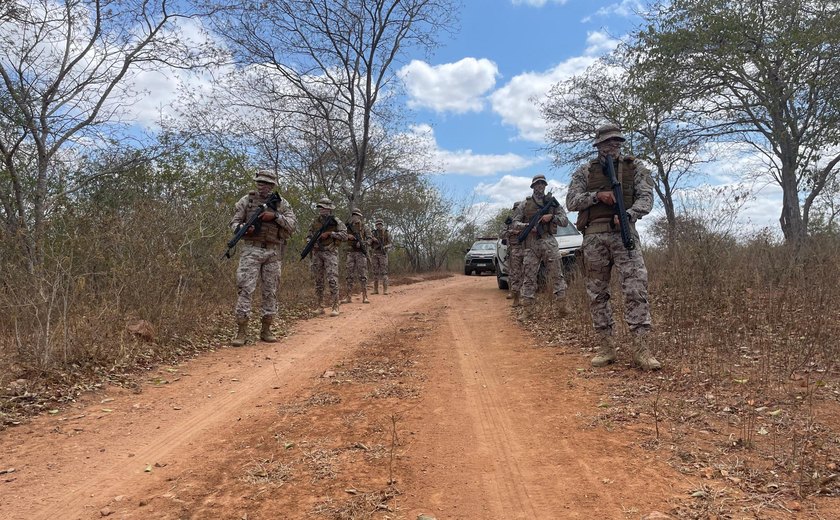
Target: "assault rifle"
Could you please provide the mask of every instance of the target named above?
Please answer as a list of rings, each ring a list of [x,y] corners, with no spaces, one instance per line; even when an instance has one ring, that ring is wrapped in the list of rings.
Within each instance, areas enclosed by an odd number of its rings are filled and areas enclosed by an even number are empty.
[[[607,156],[607,159],[602,165],[605,172],[611,185],[613,194],[616,201],[615,208],[615,212],[619,220],[621,236],[625,249],[632,250],[636,247],[631,233],[628,215],[625,207],[622,187],[617,178],[613,159]],[[610,221],[610,226],[614,227],[613,221]]]
[[[551,193],[545,194],[545,200],[544,204],[541,208],[531,219],[528,224],[518,236],[517,238],[520,244],[523,244],[526,240],[529,234],[536,225],[537,229],[538,236],[542,237],[542,230],[539,224],[541,217],[549,213],[554,208],[559,207],[559,202],[555,199]]]
[[[310,239],[301,253],[300,261],[302,261],[311,251],[320,237],[327,229],[327,228],[336,223],[335,218],[332,214],[326,217],[324,224],[321,227]]]
[[[359,231],[355,230],[355,229],[352,223],[348,221],[346,224],[347,229],[352,235],[358,243],[361,251],[367,258],[369,255],[365,242],[363,241]]]
[[[240,240],[247,234],[249,229],[253,226],[254,230],[254,234],[261,232],[262,222],[260,218],[265,211],[269,209],[276,213],[277,209],[277,204],[282,200],[278,193],[272,192],[265,203],[259,206],[253,214],[244,224],[240,224],[232,238],[227,242],[227,250],[224,254],[224,257],[231,258],[235,247]]]

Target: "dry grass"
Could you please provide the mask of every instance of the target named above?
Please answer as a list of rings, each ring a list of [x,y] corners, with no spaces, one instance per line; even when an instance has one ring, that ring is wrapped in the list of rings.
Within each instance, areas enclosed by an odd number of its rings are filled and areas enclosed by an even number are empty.
[[[650,279],[650,294],[654,331],[650,338],[653,351],[665,367],[660,373],[649,374],[630,369],[627,348],[620,348],[618,363],[607,369],[582,369],[577,377],[606,379],[611,390],[590,419],[594,427],[623,428],[632,424],[646,435],[641,444],[657,452],[682,473],[708,480],[703,493],[676,503],[672,513],[681,518],[704,518],[720,514],[749,513],[764,517],[785,512],[793,502],[820,496],[840,496],[840,368],[837,364],[840,347],[840,286],[840,239],[826,238],[810,243],[798,257],[788,248],[759,235],[744,244],[711,235],[709,240],[644,252]],[[589,359],[594,341],[583,277],[573,277],[568,292],[573,305],[572,317],[563,318],[544,300],[533,313],[556,324],[543,332],[554,345],[574,345]],[[628,338],[620,289],[613,283],[612,300],[619,342]]]

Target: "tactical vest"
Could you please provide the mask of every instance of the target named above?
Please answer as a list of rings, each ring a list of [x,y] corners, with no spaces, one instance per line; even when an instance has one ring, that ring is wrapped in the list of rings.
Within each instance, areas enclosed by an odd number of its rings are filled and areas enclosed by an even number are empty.
[[[372,245],[374,252],[381,254],[385,254],[385,248],[390,242],[390,238],[387,230],[383,228],[382,230],[374,229],[371,235],[378,241]]]
[[[634,158],[626,157],[618,161],[616,175],[622,187],[625,209],[631,208],[635,197],[635,191],[634,187],[636,170]],[[599,160],[594,160],[590,162],[587,184],[587,192],[612,191],[612,186]],[[589,207],[589,223],[597,221],[611,221],[615,212],[615,207],[600,203]]]
[[[525,222],[529,222],[542,208],[533,198],[533,196],[528,196],[524,203],[525,206],[523,212]],[[547,225],[538,223],[539,226],[543,226],[543,232],[540,238],[546,238],[555,234],[557,230],[557,225],[553,220]],[[552,209],[551,213],[552,215],[556,214],[556,209]]]
[[[315,245],[315,249],[326,251],[335,251],[340,243],[338,239],[332,237],[325,239],[318,239]],[[315,218],[310,229],[313,234],[319,231],[323,224],[323,219],[327,217],[319,216]],[[333,222],[324,230],[321,232],[338,232],[338,220],[333,218]]]
[[[245,241],[249,241],[257,243],[274,244],[282,244],[289,235],[287,231],[279,226],[275,220],[268,222],[262,221],[259,231],[244,238]],[[254,214],[258,210],[259,206],[265,203],[268,197],[260,197],[259,193],[255,191],[248,192],[248,200],[246,210],[245,221],[247,222]]]
[[[367,245],[368,234],[363,222],[360,222],[357,226],[348,221],[345,224],[347,231],[348,238],[354,237],[348,241],[348,252],[362,252],[361,246],[350,231],[351,225],[359,235],[365,245]]]

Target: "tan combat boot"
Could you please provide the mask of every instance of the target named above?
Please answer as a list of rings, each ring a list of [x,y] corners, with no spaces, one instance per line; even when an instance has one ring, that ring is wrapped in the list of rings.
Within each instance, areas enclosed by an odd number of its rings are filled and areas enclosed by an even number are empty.
[[[633,355],[633,360],[636,365],[643,370],[649,371],[653,371],[661,369],[661,364],[651,353],[648,347],[647,341],[644,336],[635,336],[632,343]]]
[[[384,295],[388,295],[389,294],[388,287],[389,284],[388,281],[383,281],[383,293]]]
[[[373,289],[372,294],[379,294],[379,283],[378,279],[375,279],[373,285]]]
[[[271,330],[271,326],[273,322],[273,315],[267,315],[263,316],[261,322],[262,326],[260,334],[260,339],[265,342],[276,342],[277,340],[276,336],[274,336]]]
[[[340,313],[339,308],[339,304],[337,301],[333,304],[332,308],[332,312],[331,310],[330,316],[333,317],[339,316]]]
[[[511,294],[513,294],[513,298],[512,307],[521,307],[520,294],[518,291],[515,291]]]
[[[616,351],[615,342],[613,336],[609,334],[599,334],[599,343],[596,351],[596,355],[591,359],[591,365],[597,368],[606,366],[612,363],[616,360]]]
[[[368,298],[367,289],[365,285],[362,289],[362,303],[364,304],[368,304],[371,302]]]
[[[346,297],[342,300],[341,299],[341,303],[346,303],[348,304],[352,302],[352,296],[350,291],[348,288]]]
[[[237,332],[230,344],[235,347],[240,347],[244,345],[246,341],[247,328],[248,322],[248,318],[247,317],[243,318],[237,318],[236,322],[238,327]]]
[[[323,295],[322,293],[316,293],[317,299],[317,307],[316,314],[321,315],[325,314],[324,308]]]

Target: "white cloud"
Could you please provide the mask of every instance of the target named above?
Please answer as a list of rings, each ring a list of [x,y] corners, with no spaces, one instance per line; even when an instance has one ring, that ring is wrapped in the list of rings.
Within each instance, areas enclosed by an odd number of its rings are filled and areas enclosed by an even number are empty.
[[[542,7],[549,2],[558,4],[563,6],[568,0],[511,0],[512,5],[525,5],[535,7]]]
[[[634,16],[637,12],[641,12],[644,10],[644,6],[640,0],[623,0],[620,2],[614,3],[599,9],[593,14],[586,17],[581,20],[584,23],[588,23],[595,17],[606,17],[610,16],[629,17]]]
[[[503,122],[517,128],[520,138],[536,142],[544,142],[547,126],[540,113],[536,100],[541,100],[553,85],[583,71],[597,60],[591,56],[572,57],[546,72],[528,72],[515,76],[505,85],[491,94],[490,99],[493,110],[502,117]]]
[[[434,154],[434,160],[445,174],[458,174],[474,176],[489,176],[523,169],[535,164],[535,161],[513,153],[499,154],[477,154],[469,149],[464,149],[452,151],[440,149],[436,141],[433,129],[427,125],[412,126],[412,132],[426,141],[426,146]]]
[[[456,62],[432,66],[421,60],[413,60],[398,72],[410,96],[409,106],[430,108],[437,112],[450,111],[460,113],[482,110],[484,105],[483,95],[495,86],[496,78],[499,74],[497,65],[490,60],[467,57]]]
[[[524,200],[524,198],[532,192],[530,186],[532,177],[527,177],[508,175],[504,175],[501,179],[494,183],[479,183],[474,190],[476,194],[486,197],[490,203],[502,207],[512,207],[514,202]],[[547,191],[552,192],[557,199],[564,204],[567,188],[567,184],[559,181],[547,176],[548,184]]]
[[[591,56],[602,55],[610,52],[616,48],[619,45],[620,41],[610,36],[607,32],[599,31],[588,32],[586,43],[587,45],[585,52],[586,55]]]

